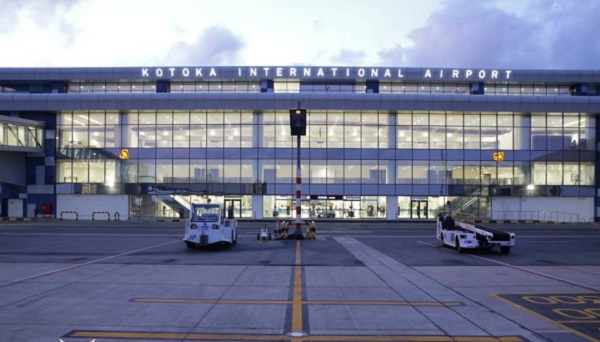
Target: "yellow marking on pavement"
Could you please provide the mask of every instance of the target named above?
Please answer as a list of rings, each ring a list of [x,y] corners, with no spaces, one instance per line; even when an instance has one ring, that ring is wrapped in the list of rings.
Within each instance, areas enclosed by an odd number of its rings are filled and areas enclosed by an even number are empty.
[[[213,299],[187,299],[165,298],[136,298],[131,301],[133,302],[156,303],[189,303],[212,304],[284,304],[284,305],[294,303],[289,300],[235,300]]]
[[[185,303],[216,304],[261,304],[265,305],[272,304],[281,304],[286,305],[295,303],[294,301],[286,300],[239,300],[233,299],[229,300],[219,299],[196,299],[174,298],[133,298],[131,302],[150,303]],[[459,302],[429,302],[419,301],[415,302],[403,301],[348,301],[326,300],[308,300],[300,302],[303,305],[374,305],[407,306],[442,306],[446,307],[455,306],[462,306],[463,304]]]
[[[78,338],[102,338],[125,339],[135,339],[158,340],[165,339],[188,340],[228,340],[251,341],[291,341],[295,342],[306,341],[338,341],[361,342],[371,341],[375,342],[379,341],[420,342],[522,342],[523,340],[516,336],[493,337],[485,336],[449,336],[433,335],[425,336],[403,335],[376,336],[368,335],[361,336],[351,335],[322,335],[316,336],[294,337],[283,335],[257,335],[227,334],[179,333],[153,332],[129,332],[107,331],[74,331],[67,337]]]
[[[368,305],[401,306],[442,306],[446,307],[453,306],[462,306],[463,304],[459,302],[420,302],[398,301],[339,301],[317,300],[310,300],[306,301],[303,301],[303,304],[308,305]]]
[[[292,314],[292,332],[302,332],[303,323],[302,310],[302,279],[301,260],[301,256],[300,241],[296,241],[296,253],[294,283],[293,295]]]
[[[587,340],[592,341],[598,341],[583,333],[569,327],[557,321],[551,319],[545,316],[516,303],[504,298],[499,295],[493,293],[492,296],[493,296],[505,302],[513,305],[523,310],[532,314],[537,317],[541,318],[551,323],[569,331]]]

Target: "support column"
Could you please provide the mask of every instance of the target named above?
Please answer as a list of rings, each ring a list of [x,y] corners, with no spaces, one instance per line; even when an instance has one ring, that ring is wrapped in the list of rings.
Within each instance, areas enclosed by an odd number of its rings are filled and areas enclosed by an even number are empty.
[[[300,146],[301,142],[301,137],[299,134],[297,137],[297,158],[296,181],[296,232],[295,232],[297,240],[302,237],[301,221],[301,182],[302,184],[301,177],[301,166],[300,162],[301,154],[301,150]]]

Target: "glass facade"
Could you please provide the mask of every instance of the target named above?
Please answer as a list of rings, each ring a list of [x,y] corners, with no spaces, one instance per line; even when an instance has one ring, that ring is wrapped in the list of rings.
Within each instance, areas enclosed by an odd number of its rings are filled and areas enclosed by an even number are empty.
[[[307,190],[302,213],[307,217],[385,218],[385,197],[398,196],[398,217],[429,218],[444,202],[437,199],[471,196],[513,196],[529,186],[573,186],[575,196],[587,194],[595,184],[595,117],[585,113],[549,113],[402,111],[396,112],[313,110],[309,112],[307,136],[302,139],[303,154],[302,171]],[[186,196],[197,194],[216,196],[262,196],[264,217],[291,217],[291,185],[295,180],[295,137],[290,136],[289,111],[197,110],[193,111],[85,111],[63,112],[57,115],[57,183],[101,184],[105,187],[88,187],[88,191],[112,191],[136,195],[136,189],[125,185],[148,184],[158,191],[174,191]],[[493,161],[492,154],[501,151],[506,157],[500,162]],[[121,149],[128,149],[129,159],[119,159]],[[243,210],[250,212],[252,202],[245,198]],[[317,195],[335,196],[322,201]],[[482,208],[469,208],[478,212]]]

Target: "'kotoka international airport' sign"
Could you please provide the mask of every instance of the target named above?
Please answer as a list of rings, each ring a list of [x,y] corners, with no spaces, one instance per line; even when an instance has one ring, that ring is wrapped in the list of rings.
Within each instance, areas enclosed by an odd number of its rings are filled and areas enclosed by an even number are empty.
[[[142,78],[161,79],[301,79],[369,79],[415,81],[467,80],[478,81],[490,80],[507,81],[511,79],[512,70],[483,69],[422,68],[399,68],[377,67],[282,67],[276,66],[264,67],[145,67],[140,69]]]

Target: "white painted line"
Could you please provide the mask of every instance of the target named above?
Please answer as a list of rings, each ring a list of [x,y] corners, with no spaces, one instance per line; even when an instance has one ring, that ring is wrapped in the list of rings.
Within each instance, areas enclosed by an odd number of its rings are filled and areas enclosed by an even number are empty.
[[[9,282],[1,283],[0,287],[3,287],[42,277],[55,274],[62,272],[89,265],[104,261],[123,256],[147,250],[163,246],[177,242],[178,243],[182,242],[178,240],[179,241],[172,241],[144,248],[123,253],[91,261],[62,268],[50,271],[36,275]]]
[[[511,268],[515,269],[532,274],[548,278],[580,287],[597,292],[600,292],[600,289],[596,288],[573,281],[540,272],[535,271],[525,268],[487,258],[471,254],[461,254],[463,255],[483,260],[494,263]],[[433,247],[437,247],[437,246],[421,241],[416,242]]]

